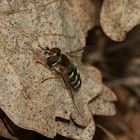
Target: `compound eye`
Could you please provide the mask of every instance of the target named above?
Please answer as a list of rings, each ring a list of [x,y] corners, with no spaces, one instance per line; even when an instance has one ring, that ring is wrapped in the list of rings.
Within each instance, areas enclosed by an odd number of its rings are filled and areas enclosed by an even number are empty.
[[[59,58],[56,54],[55,56],[51,56],[47,58],[47,65],[51,67],[55,65],[57,62]]]
[[[51,56],[57,56],[57,53],[54,51],[52,51],[48,54]]]
[[[62,51],[58,48],[53,48],[52,47],[51,52],[53,56],[56,55],[60,56],[61,52]]]

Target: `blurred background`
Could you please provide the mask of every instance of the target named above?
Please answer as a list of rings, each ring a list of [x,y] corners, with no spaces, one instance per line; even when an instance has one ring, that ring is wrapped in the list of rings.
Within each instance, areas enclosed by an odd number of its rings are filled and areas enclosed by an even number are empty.
[[[118,98],[118,102],[116,103],[117,113],[114,117],[99,117],[101,116],[96,117],[96,122],[105,127],[110,132],[114,134],[117,140],[139,140],[140,138],[140,81],[140,26],[136,26],[135,28],[128,33],[126,39],[121,42],[116,42],[109,39],[104,33],[100,27],[96,27],[90,30],[87,38],[87,47],[84,52],[82,60],[83,62],[96,67],[100,70],[102,74],[103,82],[111,89],[115,92]],[[96,134],[93,140],[108,140],[109,138],[102,132],[97,127]]]

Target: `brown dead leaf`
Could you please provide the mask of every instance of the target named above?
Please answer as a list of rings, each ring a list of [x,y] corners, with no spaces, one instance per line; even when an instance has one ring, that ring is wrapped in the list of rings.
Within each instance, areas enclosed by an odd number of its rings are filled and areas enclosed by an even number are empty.
[[[120,41],[124,40],[127,33],[128,32],[135,26],[139,24],[140,24],[140,1],[138,0],[105,0],[103,4],[103,6],[101,12],[101,17],[100,22],[101,20],[101,25],[105,33],[112,39],[116,41]]]
[[[11,136],[7,129],[6,128],[3,122],[2,121],[1,119],[0,121],[0,136],[5,137],[3,138],[7,138],[11,140],[17,140],[15,137]]]
[[[126,135],[119,135],[121,136],[117,136],[117,140],[130,140],[130,138]]]
[[[36,131],[48,137],[52,138],[58,133],[70,138],[88,140],[92,139],[95,129],[94,121],[92,115],[95,114],[106,115],[106,114],[110,115],[114,114],[115,110],[113,103],[115,95],[108,93],[108,91],[104,91],[100,73],[94,68],[88,67],[81,64],[79,55],[82,53],[78,53],[77,57],[70,59],[76,64],[80,71],[82,82],[82,86],[79,92],[74,97],[77,105],[83,116],[81,117],[77,114],[76,110],[63,81],[58,75],[49,69],[41,65],[36,63],[36,59],[43,58],[43,51],[37,47],[39,43],[42,47],[49,46],[49,48],[58,47],[65,53],[77,50],[84,46],[85,46],[85,39],[83,33],[72,16],[69,10],[69,6],[64,0],[59,0],[37,1],[37,3],[23,1],[23,0],[17,1],[9,1],[5,4],[1,1],[4,9],[0,16],[0,73],[0,107],[15,124],[22,128]],[[99,95],[99,102],[104,104],[104,106],[100,104],[101,108],[99,112],[94,106],[98,100],[94,101],[94,99]],[[41,84],[43,80],[50,77],[55,77],[48,80]],[[76,124],[83,126],[84,128],[79,127]],[[90,109],[88,105],[90,101]],[[107,96],[102,95],[106,93]]]
[[[134,116],[131,116],[130,121],[129,123],[132,130],[136,135],[137,136],[140,138],[140,132],[139,134],[140,126],[140,122],[139,124],[140,120],[140,113],[138,112],[137,112],[132,115]]]

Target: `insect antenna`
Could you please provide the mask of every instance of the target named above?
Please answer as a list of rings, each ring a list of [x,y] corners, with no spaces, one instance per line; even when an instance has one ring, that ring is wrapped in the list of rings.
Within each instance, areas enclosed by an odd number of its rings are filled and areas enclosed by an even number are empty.
[[[81,51],[85,49],[86,49],[87,46],[85,46],[81,48],[74,51],[69,52],[65,53],[69,55],[80,51]]]
[[[46,50],[46,49],[42,47],[38,44],[38,47],[42,49],[42,50]]]
[[[58,79],[55,77],[49,77],[40,82],[43,83],[48,80],[51,79]]]
[[[40,43],[39,45],[38,43],[38,47],[45,51],[45,53],[50,53],[51,50],[50,49],[47,45],[46,48],[41,47]]]

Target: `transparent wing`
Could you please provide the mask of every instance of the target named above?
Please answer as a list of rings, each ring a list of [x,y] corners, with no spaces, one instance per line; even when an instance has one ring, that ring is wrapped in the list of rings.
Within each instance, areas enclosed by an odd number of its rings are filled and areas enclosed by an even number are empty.
[[[72,99],[73,103],[78,114],[78,115],[82,117],[82,115],[79,110],[78,105],[77,107],[76,103],[74,99],[74,95],[71,87],[68,79],[64,72],[60,72],[59,74],[60,74],[66,86],[66,87],[70,94],[69,94]]]

